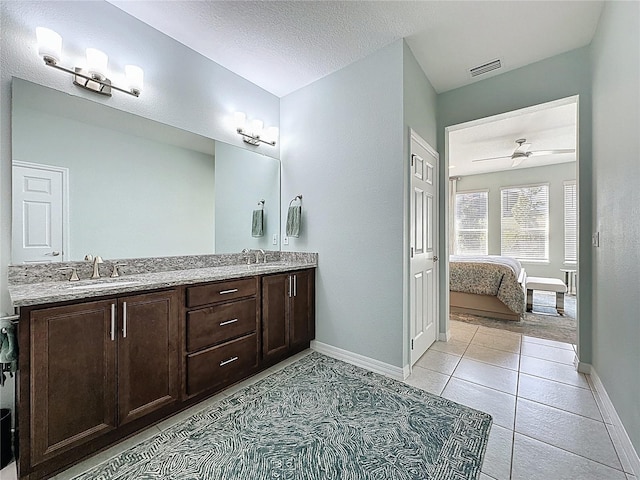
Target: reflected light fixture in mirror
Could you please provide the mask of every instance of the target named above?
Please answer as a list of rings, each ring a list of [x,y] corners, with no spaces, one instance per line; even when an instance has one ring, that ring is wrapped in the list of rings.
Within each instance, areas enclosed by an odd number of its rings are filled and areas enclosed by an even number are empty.
[[[279,131],[278,128],[273,126],[266,129],[264,129],[264,124],[262,120],[254,119],[249,122],[247,120],[246,114],[242,112],[235,112],[234,117],[234,121],[237,133],[241,135],[246,143],[257,146],[261,143],[265,143],[275,147]]]
[[[36,33],[38,44],[38,53],[43,59],[46,65],[73,75],[74,79],[74,84],[91,91],[104,95],[111,96],[111,90],[114,89],[138,97],[142,89],[143,77],[142,68],[132,65],[125,66],[125,73],[129,88],[125,89],[113,85],[107,75],[108,56],[99,50],[92,48],[86,48],[87,64],[87,70],[77,67],[72,69],[59,65],[62,52],[62,37],[52,30],[42,27],[36,27]]]

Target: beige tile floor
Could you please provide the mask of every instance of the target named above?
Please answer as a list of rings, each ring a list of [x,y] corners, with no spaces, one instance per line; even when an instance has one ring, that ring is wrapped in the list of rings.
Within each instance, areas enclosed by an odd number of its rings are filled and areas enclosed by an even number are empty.
[[[612,440],[615,436],[610,420],[603,417],[587,377],[576,372],[573,366],[574,347],[568,344],[527,337],[515,333],[451,321],[451,341],[436,342],[417,363],[406,383],[491,414],[493,421],[480,480],[634,480],[628,460]],[[170,426],[303,357],[311,351],[306,351],[287,360],[111,448],[56,476],[54,480],[67,480],[114,456]],[[16,480],[15,463],[0,471],[0,480]]]
[[[573,345],[525,336],[512,332],[451,321],[451,341],[435,343],[418,361],[406,382],[419,388],[491,414],[493,421],[480,480],[635,480],[629,463],[621,449],[614,446],[615,433],[608,418],[604,418],[587,376],[577,373],[573,365],[575,350]]]

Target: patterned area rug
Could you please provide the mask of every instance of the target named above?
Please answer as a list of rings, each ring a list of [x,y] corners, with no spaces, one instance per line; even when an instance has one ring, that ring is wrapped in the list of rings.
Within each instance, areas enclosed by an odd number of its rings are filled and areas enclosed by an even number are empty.
[[[541,292],[534,292],[533,311],[525,313],[521,321],[512,321],[459,313],[450,313],[450,320],[453,320],[516,332],[529,336],[573,344],[577,344],[576,297],[565,295],[565,315],[560,317],[555,308],[555,293]]]
[[[297,362],[248,387],[85,473],[75,480],[119,479],[224,480],[369,480],[478,479],[492,421],[490,415],[463,406],[391,379],[316,353],[312,353]]]

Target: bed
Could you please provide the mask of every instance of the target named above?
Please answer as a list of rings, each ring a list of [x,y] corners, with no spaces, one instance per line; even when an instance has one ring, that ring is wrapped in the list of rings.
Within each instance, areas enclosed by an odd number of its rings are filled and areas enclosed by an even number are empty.
[[[454,313],[464,313],[508,320],[520,320],[526,306],[525,293],[526,274],[517,258],[491,255],[487,256],[452,256],[450,258],[450,311]]]

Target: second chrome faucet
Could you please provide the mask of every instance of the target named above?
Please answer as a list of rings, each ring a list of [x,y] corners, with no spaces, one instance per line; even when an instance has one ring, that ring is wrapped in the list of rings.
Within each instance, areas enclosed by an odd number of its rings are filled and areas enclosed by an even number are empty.
[[[93,262],[93,272],[91,278],[92,279],[96,279],[100,278],[99,268],[99,264],[100,264],[104,263],[102,259],[99,255],[93,256],[91,254],[87,254],[85,257],[85,261]]]
[[[248,265],[252,264],[251,259],[251,253],[255,251],[255,262],[256,264],[260,263],[260,258],[259,256],[261,252],[263,259],[263,263],[267,263],[267,259],[265,251],[262,249],[257,249],[255,250],[244,248],[241,253],[245,254],[247,259],[247,263]]]

